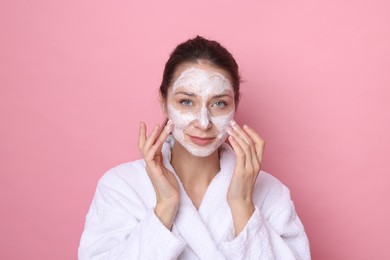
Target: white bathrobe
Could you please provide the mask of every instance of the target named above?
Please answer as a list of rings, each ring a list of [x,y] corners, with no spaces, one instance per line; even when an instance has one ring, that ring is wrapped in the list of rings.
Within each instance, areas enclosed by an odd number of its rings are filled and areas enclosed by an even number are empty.
[[[153,187],[145,170],[145,162],[140,160],[119,165],[109,170],[99,181],[95,195],[88,213],[78,252],[79,259],[151,259],[155,260],[170,259],[208,259],[212,260],[223,259],[278,259],[282,260],[297,259],[310,259],[309,244],[303,226],[294,209],[293,203],[290,198],[289,190],[279,181],[268,173],[261,171],[257,180],[253,196],[255,207],[255,211],[244,228],[238,236],[234,236],[234,228],[230,209],[227,203],[226,196],[235,164],[235,153],[229,145],[223,144],[220,148],[220,160],[221,170],[214,178],[207,189],[200,206],[197,210],[179,180],[181,192],[181,202],[171,231],[166,228],[155,215],[154,210],[156,199]],[[166,167],[174,173],[170,160],[171,150],[174,140],[170,135],[163,147],[164,163]]]

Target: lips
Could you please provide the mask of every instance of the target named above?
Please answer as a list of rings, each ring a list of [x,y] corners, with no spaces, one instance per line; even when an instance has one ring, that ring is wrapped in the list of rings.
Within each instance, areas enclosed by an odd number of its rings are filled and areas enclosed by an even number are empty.
[[[214,142],[215,138],[216,137],[203,137],[189,136],[192,142],[197,145],[200,146],[206,146]]]

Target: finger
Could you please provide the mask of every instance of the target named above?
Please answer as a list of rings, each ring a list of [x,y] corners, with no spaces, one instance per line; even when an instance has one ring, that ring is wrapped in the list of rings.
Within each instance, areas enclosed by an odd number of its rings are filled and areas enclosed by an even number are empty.
[[[253,133],[250,133],[248,130],[248,126],[246,125],[245,124],[242,128],[243,130],[251,141],[251,151],[252,161],[256,176],[259,173],[261,164],[261,156],[258,156],[258,154],[256,148],[256,144],[254,140],[253,139]],[[253,129],[252,131],[254,132]]]
[[[158,136],[160,129],[159,125],[155,125],[155,126],[149,136],[146,140],[145,145],[143,147],[143,151],[144,153],[148,151],[153,144],[155,143],[156,139]]]
[[[146,144],[144,149],[146,157],[152,159],[161,154],[163,144],[168,136],[171,132],[172,130],[173,124],[171,120],[168,120],[164,127],[162,129],[155,133],[151,133],[151,137],[150,137]],[[148,143],[148,142],[150,139],[150,143]]]
[[[244,168],[245,166],[245,157],[246,157],[244,152],[233,136],[234,135],[230,135],[228,138],[229,141],[236,155],[237,160],[236,162],[236,166],[239,168]]]
[[[230,125],[233,129],[234,130],[236,131],[240,138],[241,138],[248,144],[252,143],[250,138],[240,126],[233,120],[232,120],[230,124]]]
[[[233,121],[235,123],[231,124],[234,126],[230,129],[233,129],[233,135],[235,138],[237,142],[245,153],[246,154],[245,167],[248,171],[252,171],[254,166],[253,163],[253,155],[255,154],[255,150],[254,145],[252,141],[249,136],[247,136],[243,129]]]
[[[159,135],[156,141],[150,149],[150,152],[155,152],[153,153],[161,152],[162,146],[166,139],[170,133],[172,129],[173,125],[171,120],[169,120],[165,126],[159,134]]]
[[[158,140],[161,144],[165,142],[166,139],[171,132],[173,127],[173,123],[172,120],[168,120],[168,121],[161,132],[158,138]]]
[[[143,147],[145,143],[146,139],[146,126],[144,122],[140,122],[139,133],[138,144],[138,148],[141,153],[142,153]]]
[[[262,161],[263,154],[265,143],[263,139],[257,134],[255,130],[251,128],[246,125],[244,125],[244,129],[254,142],[256,151],[256,155],[260,164]]]
[[[243,152],[244,155],[243,158],[244,169],[247,171],[251,172],[253,168],[252,162],[252,158],[250,149],[247,143],[241,138],[236,135],[238,134],[236,134],[232,136],[234,141],[235,141]]]

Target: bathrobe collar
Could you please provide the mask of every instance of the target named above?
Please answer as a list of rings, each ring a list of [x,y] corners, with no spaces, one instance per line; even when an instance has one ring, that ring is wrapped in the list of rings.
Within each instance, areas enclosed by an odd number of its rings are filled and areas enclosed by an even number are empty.
[[[192,250],[202,259],[224,259],[218,249],[218,245],[224,240],[234,237],[233,224],[229,207],[227,203],[226,196],[235,163],[235,157],[234,152],[230,146],[224,142],[219,149],[220,157],[220,171],[213,179],[209,185],[205,193],[200,206],[197,210],[184,188],[180,180],[177,176],[171,164],[171,150],[174,143],[174,139],[171,134],[167,139],[163,146],[164,165],[175,174],[180,186],[181,194],[181,199],[178,212],[171,231],[181,236]]]

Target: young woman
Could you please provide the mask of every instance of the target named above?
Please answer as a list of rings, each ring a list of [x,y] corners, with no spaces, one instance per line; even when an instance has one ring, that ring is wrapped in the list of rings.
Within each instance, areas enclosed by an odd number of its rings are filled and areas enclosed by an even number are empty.
[[[148,136],[144,122],[140,124],[138,147],[144,159],[122,164],[111,169],[100,180],[88,214],[79,249],[79,259],[283,259],[310,259],[309,244],[302,224],[296,213],[287,188],[274,177],[264,171],[260,171],[264,146],[264,142],[255,130],[245,125],[241,127],[233,119],[238,103],[240,80],[237,63],[229,52],[218,43],[198,36],[177,46],[166,63],[160,90],[162,110],[168,121],[164,126],[155,126]],[[228,138],[230,145],[225,143]]]

